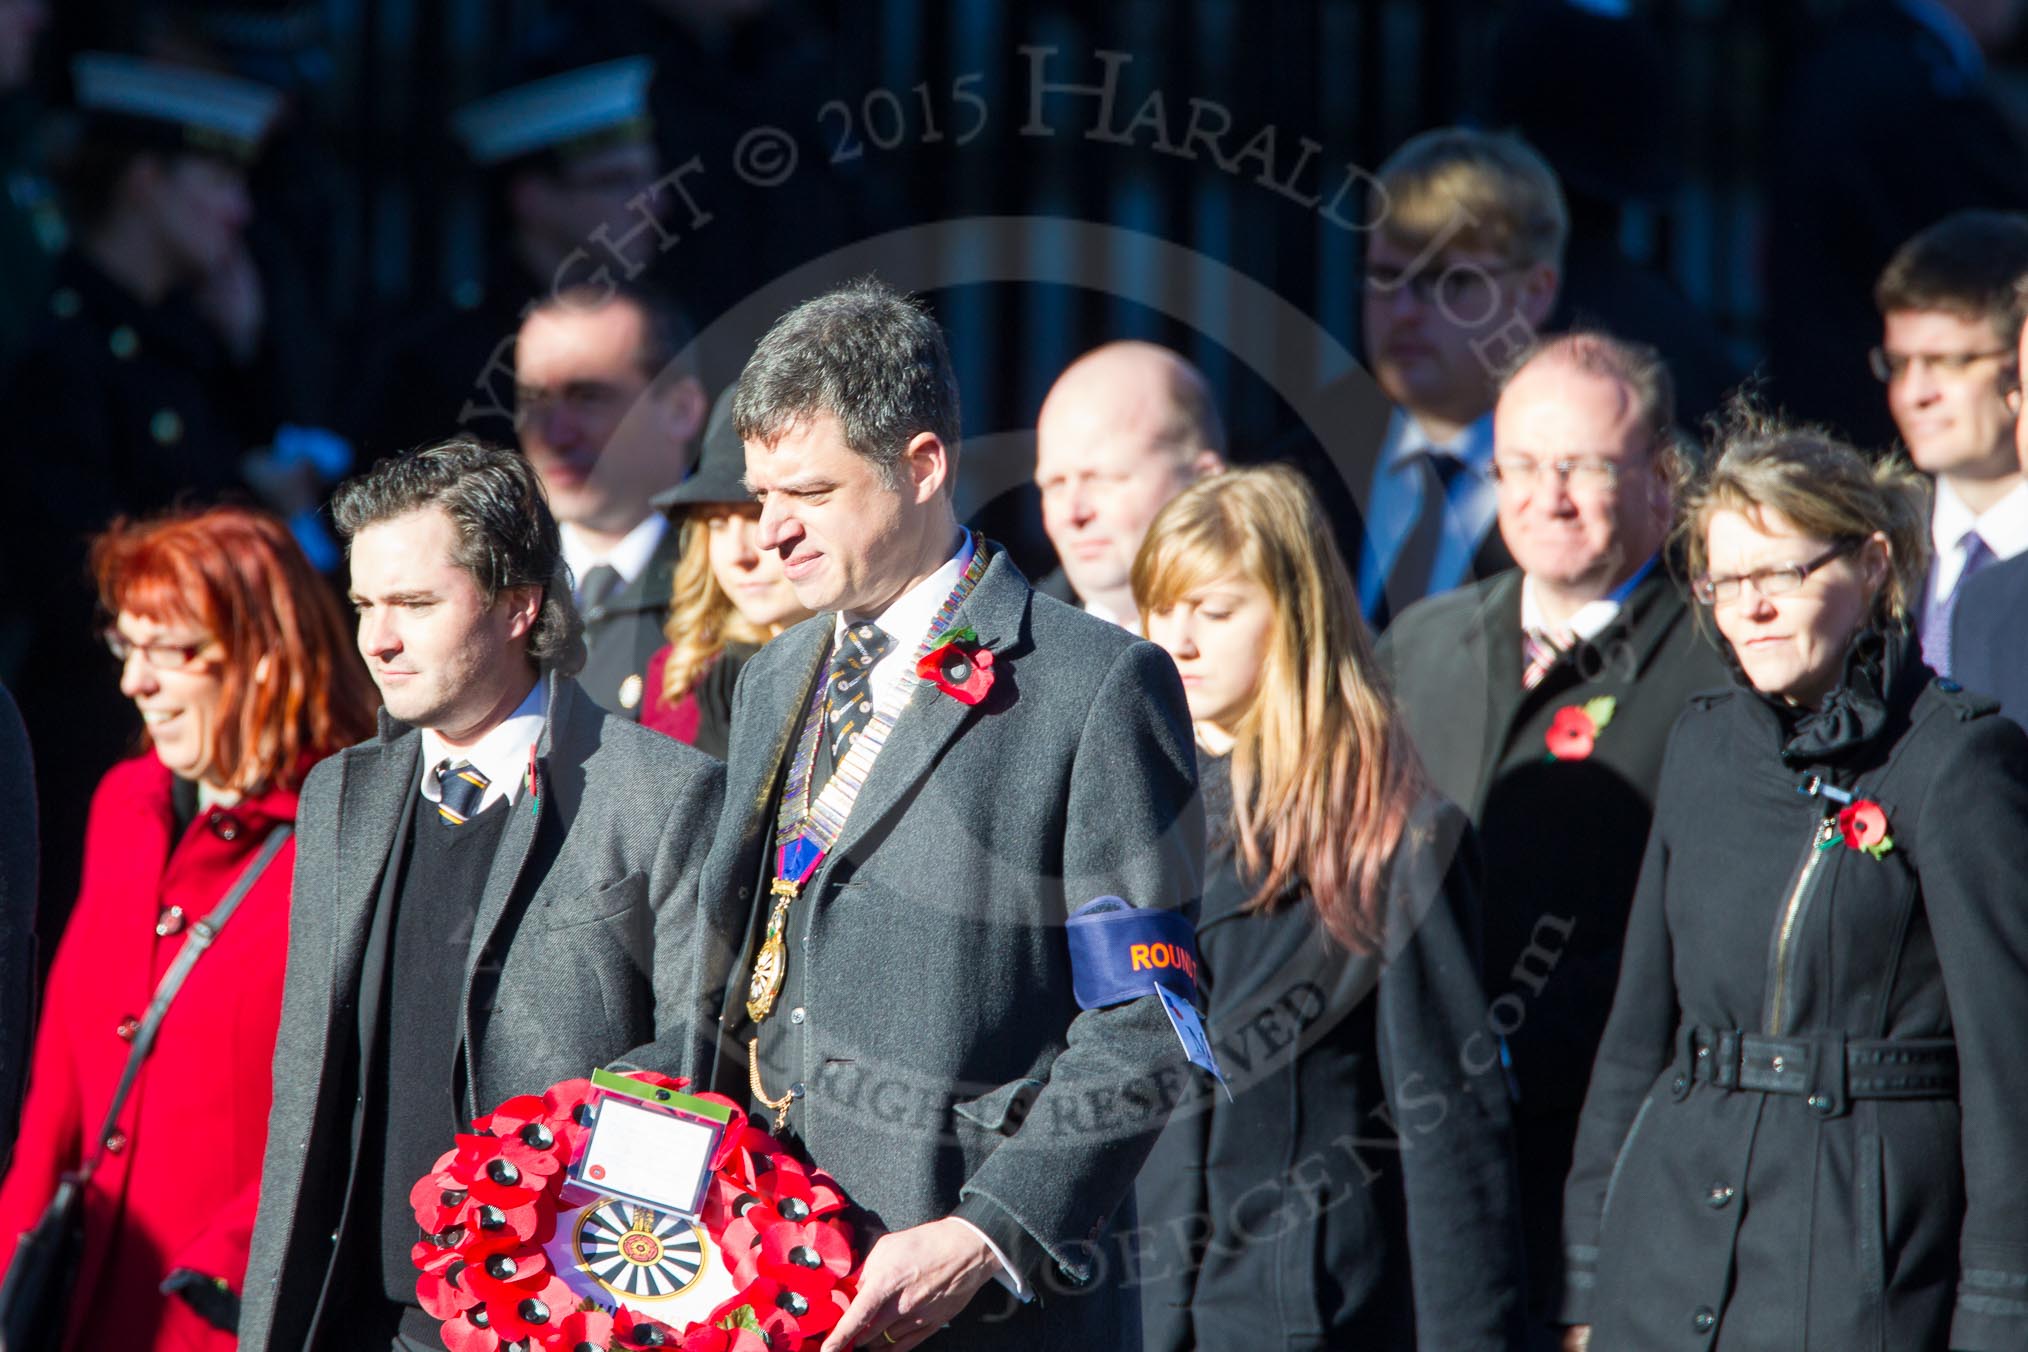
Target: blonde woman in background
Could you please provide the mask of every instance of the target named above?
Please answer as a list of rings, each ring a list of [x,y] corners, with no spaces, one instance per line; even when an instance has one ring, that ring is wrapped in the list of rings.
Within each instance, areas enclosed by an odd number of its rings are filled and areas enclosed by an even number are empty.
[[[726,756],[732,693],[740,668],[767,640],[810,614],[798,602],[777,555],[757,545],[759,508],[743,486],[744,450],[730,423],[733,387],[722,393],[708,425],[699,470],[682,484],[657,498],[657,506],[678,511],[683,546],[672,584],[672,601],[665,631],[671,641],[649,658],[642,723],[721,759]]]

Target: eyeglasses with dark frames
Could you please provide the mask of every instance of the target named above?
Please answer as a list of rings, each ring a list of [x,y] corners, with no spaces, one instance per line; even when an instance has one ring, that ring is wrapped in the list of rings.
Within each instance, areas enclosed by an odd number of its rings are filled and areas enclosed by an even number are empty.
[[[1743,585],[1750,584],[1758,596],[1771,599],[1797,592],[1809,576],[1833,560],[1851,553],[1864,543],[1864,537],[1851,537],[1834,544],[1829,550],[1806,562],[1767,566],[1742,575],[1714,576],[1707,574],[1691,580],[1692,593],[1699,602],[1707,606],[1736,601],[1741,595]]]

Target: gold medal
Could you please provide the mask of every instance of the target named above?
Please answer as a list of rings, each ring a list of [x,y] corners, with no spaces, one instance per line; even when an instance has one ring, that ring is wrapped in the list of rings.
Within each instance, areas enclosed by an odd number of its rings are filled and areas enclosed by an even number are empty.
[[[799,890],[797,885],[777,879],[770,889],[777,900],[768,922],[765,939],[755,960],[750,979],[746,1006],[749,1017],[755,1024],[764,1021],[770,1014],[779,995],[785,975],[788,953],[782,933],[788,908]]]

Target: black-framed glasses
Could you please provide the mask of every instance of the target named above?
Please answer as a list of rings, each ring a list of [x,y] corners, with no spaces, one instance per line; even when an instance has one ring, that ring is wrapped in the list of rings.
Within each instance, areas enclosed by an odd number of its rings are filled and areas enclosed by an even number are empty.
[[[196,663],[201,654],[211,647],[213,640],[206,638],[189,643],[156,642],[144,644],[134,642],[115,629],[107,629],[102,636],[103,642],[116,661],[124,665],[134,654],[139,654],[150,668],[159,671],[171,671],[187,669]]]
[[[1851,553],[1863,543],[1863,537],[1852,537],[1834,544],[1829,550],[1806,562],[1767,566],[1742,575],[1718,576],[1705,575],[1692,579],[1691,586],[1694,597],[1705,606],[1732,602],[1740,598],[1742,585],[1751,584],[1756,594],[1764,598],[1775,598],[1797,592],[1810,575],[1835,559]]]
[[[1877,345],[1868,352],[1868,367],[1876,379],[1883,383],[1890,383],[1901,378],[1911,366],[1919,364],[1936,374],[1951,377],[1961,376],[1976,362],[2014,356],[2015,349],[2006,348],[1967,353],[1911,353],[1891,352]]]

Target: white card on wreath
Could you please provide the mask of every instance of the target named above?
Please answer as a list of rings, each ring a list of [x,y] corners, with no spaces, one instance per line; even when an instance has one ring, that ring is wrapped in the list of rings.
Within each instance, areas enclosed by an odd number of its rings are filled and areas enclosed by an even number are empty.
[[[601,1192],[645,1204],[657,1210],[695,1217],[708,1180],[711,1157],[723,1128],[716,1123],[608,1093],[598,1100],[596,1118],[583,1154],[572,1173],[580,1182]]]

